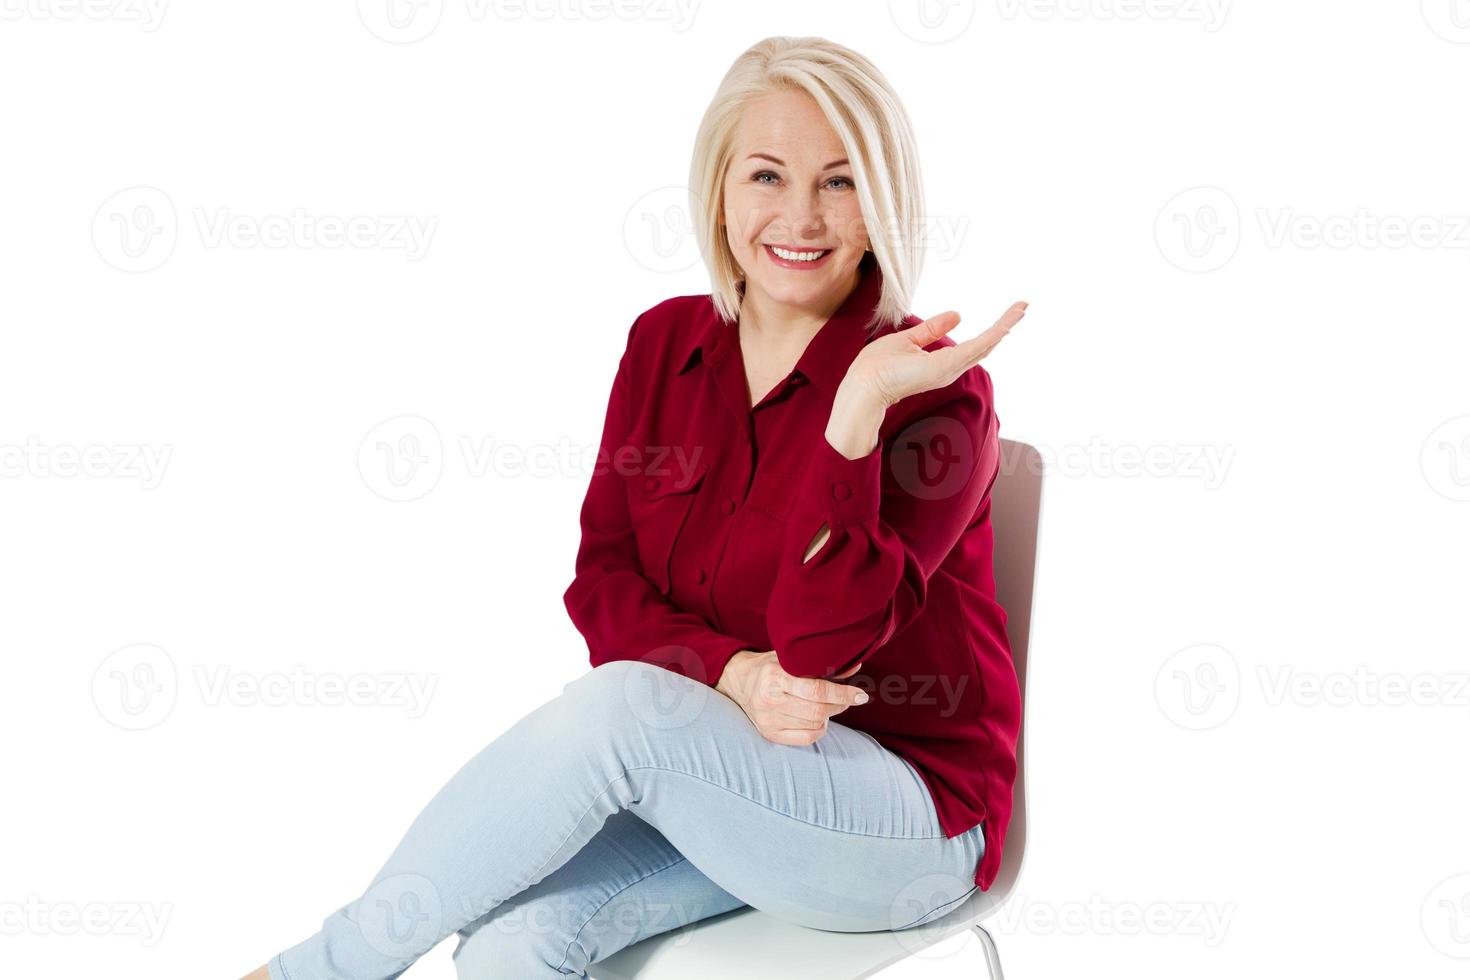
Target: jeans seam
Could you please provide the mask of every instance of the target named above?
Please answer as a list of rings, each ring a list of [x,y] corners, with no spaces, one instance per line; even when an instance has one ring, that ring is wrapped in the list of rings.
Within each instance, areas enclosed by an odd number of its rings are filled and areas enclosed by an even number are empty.
[[[707,784],[792,821],[829,832],[891,840],[915,841],[920,840],[935,840],[944,838],[945,834],[913,837],[862,832],[830,827],[795,816],[743,795],[719,783],[696,774],[665,766],[652,765],[648,766],[625,767],[624,773],[648,769],[684,775]]]
[[[915,926],[933,918],[937,912],[947,908],[951,911],[970,897],[977,890],[978,885],[972,887],[965,894],[959,897],[934,908],[904,926],[898,927],[892,931],[901,931]]]
[[[655,875],[660,874],[687,861],[686,857],[680,857],[664,866],[649,872],[621,887],[589,914],[569,942],[562,960],[555,969],[562,971],[570,954],[570,946],[575,945],[580,945],[580,936],[590,922],[620,894],[637,884]],[[583,948],[584,954],[587,949]]]

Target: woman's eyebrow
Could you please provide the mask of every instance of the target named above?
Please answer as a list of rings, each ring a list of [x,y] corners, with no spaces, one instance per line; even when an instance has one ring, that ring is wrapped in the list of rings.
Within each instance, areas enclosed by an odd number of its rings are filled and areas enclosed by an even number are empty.
[[[762,158],[770,161],[780,166],[786,166],[785,162],[774,156],[763,152],[758,151],[749,155],[748,159]],[[823,166],[822,171],[848,165],[849,160],[845,157]]]

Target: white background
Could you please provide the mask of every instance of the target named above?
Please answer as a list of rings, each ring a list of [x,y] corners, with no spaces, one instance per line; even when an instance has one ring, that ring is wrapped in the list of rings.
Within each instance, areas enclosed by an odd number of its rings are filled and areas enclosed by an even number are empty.
[[[363,889],[424,802],[477,749],[587,668],[586,649],[562,608],[608,386],[632,318],[667,296],[709,291],[680,207],[697,119],[733,57],[767,34],[822,34],[872,57],[903,96],[920,140],[933,244],[913,312],[962,311],[956,339],[975,335],[1018,298],[1029,315],[989,359],[1003,437],[1033,443],[1048,461],[1028,709],[1031,845],[1015,902],[992,924],[1009,977],[1462,976],[1470,959],[1465,562],[1470,546],[1470,230],[1464,97],[1470,77],[1470,7],[1464,2],[1152,2],[758,3],[485,6],[471,0],[433,0],[397,30],[380,3],[135,4],[4,0],[1,26],[0,581],[6,674],[0,693],[6,773],[0,913],[7,976],[240,977]],[[981,976],[981,951],[966,935],[884,976]],[[368,703],[328,705],[313,689],[275,689],[291,677],[369,683]],[[452,978],[449,941],[419,962],[412,976]],[[352,218],[362,238],[333,247],[322,236]],[[379,442],[423,456],[390,472]],[[411,679],[432,685],[419,703],[386,686]]]

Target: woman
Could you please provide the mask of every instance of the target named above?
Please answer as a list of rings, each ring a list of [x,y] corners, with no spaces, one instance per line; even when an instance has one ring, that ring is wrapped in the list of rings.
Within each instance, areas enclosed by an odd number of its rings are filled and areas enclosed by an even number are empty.
[[[808,927],[851,932],[907,929],[944,915],[994,878],[1010,810],[1020,698],[991,574],[990,490],[998,470],[997,421],[981,360],[1025,312],[1020,302],[978,338],[955,344],[953,311],[922,321],[904,313],[922,261],[913,230],[923,210],[910,122],[884,77],[862,56],[818,37],[762,40],[734,62],[702,121],[691,171],[696,226],[712,276],[712,293],[668,299],[635,319],[611,390],[598,463],[581,512],[582,540],[565,602],[594,667],[484,748],[426,805],[364,895],[326,918],[322,930],[274,957],[246,980],[390,979],[456,931],[455,965],[464,979],[582,976],[588,964],[655,933],[749,904]]]

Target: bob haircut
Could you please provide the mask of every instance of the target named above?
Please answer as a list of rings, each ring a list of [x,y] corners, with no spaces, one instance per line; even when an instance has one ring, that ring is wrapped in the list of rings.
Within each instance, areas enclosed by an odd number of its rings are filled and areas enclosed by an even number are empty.
[[[746,106],[770,93],[793,89],[808,93],[816,102],[843,145],[850,163],[869,242],[883,275],[883,288],[873,319],[865,326],[869,332],[906,318],[924,258],[918,231],[924,207],[921,174],[910,120],[895,91],[876,67],[860,54],[824,38],[773,36],[757,42],[735,60],[720,84],[699,125],[690,168],[690,201],[693,229],[711,276],[711,295],[718,314],[729,322],[737,319],[744,290],[744,276],[734,258],[721,222],[724,182],[733,157],[735,132]]]

